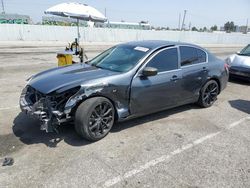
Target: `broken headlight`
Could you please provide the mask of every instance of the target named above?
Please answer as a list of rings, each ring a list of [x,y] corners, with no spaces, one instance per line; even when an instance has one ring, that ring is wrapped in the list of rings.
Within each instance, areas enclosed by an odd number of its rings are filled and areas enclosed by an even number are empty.
[[[79,90],[79,91],[70,97],[67,101],[64,108],[64,112],[65,114],[69,114],[71,111],[74,106],[75,108],[75,104],[76,105],[78,101],[82,100],[83,94],[84,94],[84,90]]]
[[[73,88],[65,91],[61,93],[54,92],[50,94],[50,99],[49,99],[51,103],[51,107],[54,109],[58,110],[62,112],[66,106],[67,101],[79,91],[80,87],[80,86]]]

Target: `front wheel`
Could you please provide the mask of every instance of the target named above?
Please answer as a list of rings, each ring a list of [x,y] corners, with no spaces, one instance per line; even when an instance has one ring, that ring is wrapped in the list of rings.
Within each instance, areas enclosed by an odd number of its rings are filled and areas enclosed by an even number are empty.
[[[200,94],[199,101],[198,99],[198,104],[202,107],[206,108],[212,106],[217,99],[217,96],[219,92],[219,87],[218,83],[214,80],[211,80],[207,82],[202,88]]]
[[[78,134],[84,138],[90,141],[97,141],[103,138],[108,134],[112,127],[114,123],[115,111],[113,105],[108,99],[101,97],[96,97],[88,99],[81,104],[80,105],[77,110],[75,116],[75,128]]]

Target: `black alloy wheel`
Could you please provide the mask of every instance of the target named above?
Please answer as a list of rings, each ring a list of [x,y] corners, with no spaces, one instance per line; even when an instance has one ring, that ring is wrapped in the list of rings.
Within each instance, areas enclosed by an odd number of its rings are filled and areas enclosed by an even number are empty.
[[[108,103],[104,101],[100,104],[96,106],[92,112],[91,116],[89,118],[89,129],[92,135],[95,136],[99,136],[104,134],[108,132],[112,126],[114,117],[113,116],[113,107]]]
[[[107,99],[103,97],[95,97],[93,98],[87,99],[86,101],[82,102],[78,108],[75,115],[75,128],[78,134],[84,138],[91,141],[95,141],[99,140],[103,138],[108,134],[112,127],[114,123],[115,119],[115,110],[112,103]]]
[[[205,84],[201,90],[200,97],[198,103],[201,106],[206,108],[212,106],[217,99],[217,97],[219,93],[219,87],[218,83],[214,80],[211,80],[209,81]]]

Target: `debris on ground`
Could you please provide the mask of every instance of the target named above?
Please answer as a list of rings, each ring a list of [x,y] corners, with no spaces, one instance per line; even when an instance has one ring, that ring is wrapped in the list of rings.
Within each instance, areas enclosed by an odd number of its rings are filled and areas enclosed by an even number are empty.
[[[4,160],[2,164],[2,166],[12,166],[14,163],[14,159],[10,157],[6,157],[5,159],[4,157]]]

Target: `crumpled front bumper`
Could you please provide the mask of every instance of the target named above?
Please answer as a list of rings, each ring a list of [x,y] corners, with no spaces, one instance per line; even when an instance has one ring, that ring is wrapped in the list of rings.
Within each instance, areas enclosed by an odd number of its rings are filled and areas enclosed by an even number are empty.
[[[47,132],[53,132],[55,127],[52,124],[52,118],[50,117],[49,116],[47,112],[42,109],[43,107],[43,105],[41,101],[39,101],[33,104],[32,103],[25,94],[22,94],[20,98],[19,105],[20,103],[20,108],[24,113],[32,116],[33,117],[34,117],[40,121],[40,128],[41,130],[45,130]]]
[[[21,110],[25,113],[35,117],[40,120],[41,130],[45,130],[46,132],[50,132],[57,131],[57,126],[63,123],[72,121],[73,119],[71,112],[72,109],[75,105],[80,96],[74,98],[74,94],[80,89],[75,87],[75,90],[70,90],[70,93],[67,92],[58,94],[54,93],[50,94],[44,94],[40,92],[31,86],[27,85],[23,90],[19,102]]]
[[[25,96],[21,96],[19,102],[20,108],[22,111],[23,112],[27,114],[32,114],[32,105],[28,103],[26,99],[25,100]]]
[[[68,115],[66,117],[64,113],[57,110],[52,107],[52,102],[49,97],[41,93],[30,86],[27,85],[23,90],[19,101],[20,107],[23,113],[33,116],[34,117],[40,121],[40,129],[49,132],[57,131],[57,126],[64,122],[65,122],[71,119]]]

